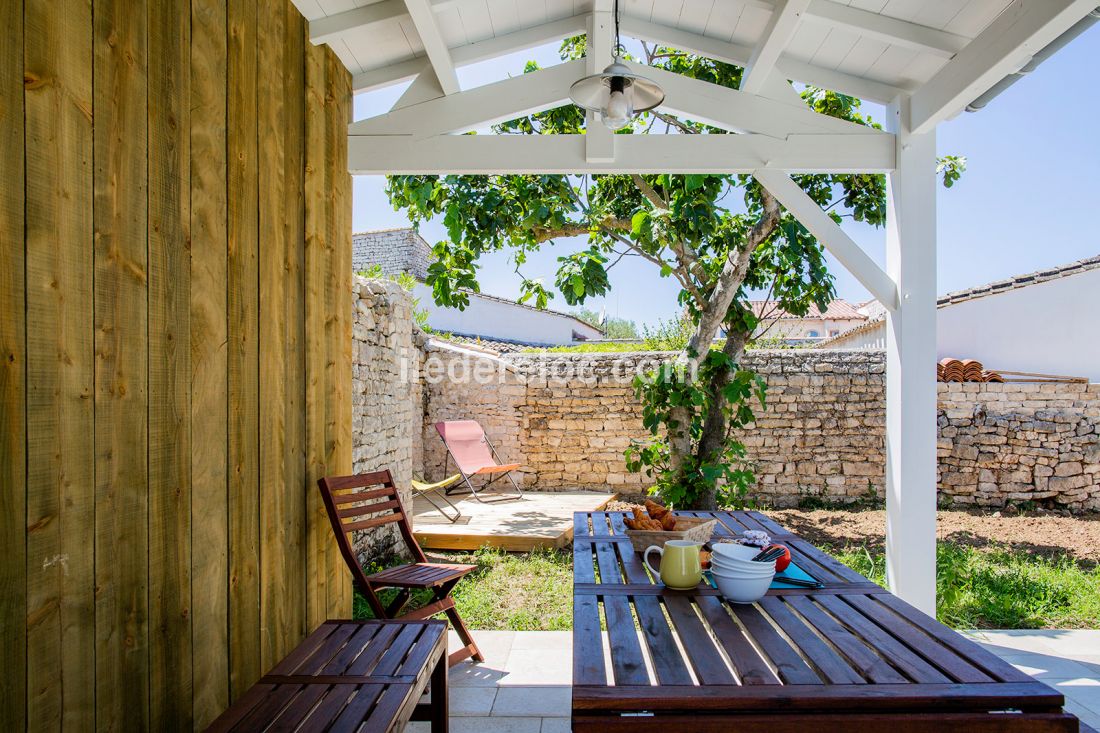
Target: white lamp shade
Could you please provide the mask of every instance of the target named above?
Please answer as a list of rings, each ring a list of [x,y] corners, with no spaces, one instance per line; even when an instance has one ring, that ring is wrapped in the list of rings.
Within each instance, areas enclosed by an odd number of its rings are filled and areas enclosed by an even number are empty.
[[[570,98],[577,106],[606,115],[608,111],[612,90],[612,80],[618,78],[623,80],[623,94],[628,102],[633,114],[653,109],[661,104],[665,97],[663,90],[656,82],[634,73],[628,67],[616,61],[607,67],[603,72],[580,79],[570,87]]]

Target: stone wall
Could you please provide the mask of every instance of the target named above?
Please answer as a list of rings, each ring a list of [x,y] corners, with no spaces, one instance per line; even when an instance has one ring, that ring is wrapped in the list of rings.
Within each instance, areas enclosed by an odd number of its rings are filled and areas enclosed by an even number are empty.
[[[353,469],[357,474],[389,468],[406,506],[411,500],[409,482],[419,467],[419,427],[422,422],[422,389],[419,370],[422,357],[423,337],[413,325],[410,296],[395,283],[382,280],[369,280],[356,276],[354,282],[352,413],[354,442]],[[386,555],[396,550],[399,533],[395,524],[378,531],[356,534],[356,550],[372,558]]]
[[[436,481],[456,472],[454,462],[448,464],[446,450],[434,425],[440,421],[470,419],[479,421],[503,462],[519,462],[528,448],[523,439],[523,414],[528,398],[526,382],[513,365],[494,355],[438,340],[430,340],[425,347],[422,377],[425,404],[419,426],[422,438],[422,465],[424,474]],[[515,478],[520,485],[529,474],[526,470]]]
[[[526,489],[554,491],[576,489],[638,491],[649,485],[643,475],[627,472],[622,453],[632,439],[646,437],[631,381],[635,374],[655,367],[670,354],[485,353],[477,348],[424,338],[411,323],[411,297],[393,283],[356,279],[354,395],[355,471],[389,468],[404,491],[414,474],[436,480],[453,471],[433,424],[448,419],[478,419],[504,460],[522,463],[521,481]],[[1100,509],[1100,384],[940,384],[939,438],[940,500],[946,504],[1000,507],[1007,503],[1040,502],[1071,510]],[[749,352],[744,365],[763,375],[769,384],[767,410],[757,411],[757,424],[741,436],[758,475],[758,495],[775,506],[793,505],[806,495],[833,501],[852,501],[884,493],[885,359],[881,351],[782,350]],[[392,538],[372,539],[380,547]]]
[[[1015,383],[1007,384],[940,384],[939,445],[940,495],[962,505],[1000,506],[1007,502],[1049,502],[1068,509],[1100,510],[1100,384],[1051,384]]]
[[[881,495],[884,478],[884,364],[881,354],[789,350],[749,353],[744,364],[765,376],[769,385],[767,410],[758,410],[758,424],[741,436],[756,467],[760,494],[776,505],[795,504],[801,494],[855,499],[873,491]],[[671,355],[648,354],[520,354],[507,356],[528,379],[527,399],[523,411],[525,470],[530,471],[529,486],[545,489],[584,488],[637,491],[650,484],[644,475],[627,472],[622,453],[633,438],[645,437],[640,408],[631,383],[636,372],[646,371]]]
[[[426,279],[431,250],[426,241],[412,228],[402,228],[352,234],[353,271],[360,272],[368,269],[373,265],[378,265],[381,269],[381,274],[387,276],[403,273],[408,273],[421,282]]]
[[[503,356],[514,368],[506,389],[470,382],[457,373],[443,385],[426,388],[426,439],[433,421],[465,413],[499,421],[498,429],[509,448],[506,458],[523,462],[526,488],[538,490],[586,489],[636,491],[649,485],[643,475],[628,473],[621,453],[633,438],[644,437],[640,407],[631,384],[634,374],[652,368],[669,354],[590,354],[528,353]],[[1100,384],[941,384],[939,413],[940,499],[943,504],[1001,507],[1007,503],[1042,502],[1070,510],[1100,509]],[[741,435],[758,476],[757,495],[775,506],[789,506],[808,496],[831,501],[854,501],[883,494],[885,463],[885,358],[880,351],[783,350],[749,352],[744,365],[763,375],[769,384],[767,409],[757,412],[757,423]],[[468,353],[465,360],[501,361],[493,357]],[[439,461],[426,459],[426,470],[436,470]]]

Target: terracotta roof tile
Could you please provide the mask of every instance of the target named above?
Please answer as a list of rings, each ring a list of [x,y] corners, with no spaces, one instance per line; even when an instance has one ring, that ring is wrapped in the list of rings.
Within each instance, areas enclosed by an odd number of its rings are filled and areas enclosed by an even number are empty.
[[[842,299],[836,299],[831,302],[823,314],[815,305],[811,305],[805,317],[793,315],[779,308],[774,301],[758,300],[750,300],[749,304],[757,318],[799,319],[803,318],[816,319],[851,320],[865,320],[866,316],[858,311],[859,306]]]

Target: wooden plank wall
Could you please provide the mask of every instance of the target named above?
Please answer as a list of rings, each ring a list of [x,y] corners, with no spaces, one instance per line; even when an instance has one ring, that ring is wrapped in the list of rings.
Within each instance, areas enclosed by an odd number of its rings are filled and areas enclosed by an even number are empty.
[[[5,672],[0,678],[0,730],[68,727],[165,730],[202,728],[323,619],[350,615],[351,591],[314,485],[322,474],[350,472],[350,237],[351,187],[346,165],[346,129],[351,107],[350,76],[329,50],[309,44],[306,24],[289,0],[10,0],[0,4],[5,39],[0,51],[0,373],[0,630]]]

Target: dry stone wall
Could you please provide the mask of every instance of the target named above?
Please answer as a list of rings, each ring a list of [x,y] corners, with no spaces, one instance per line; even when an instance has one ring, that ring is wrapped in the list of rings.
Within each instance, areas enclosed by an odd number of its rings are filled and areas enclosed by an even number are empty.
[[[767,410],[758,410],[757,426],[740,436],[755,464],[759,483],[758,493],[776,505],[796,504],[801,493],[841,500],[854,499],[873,491],[881,495],[884,471],[884,444],[883,359],[872,352],[785,351],[749,353],[744,364],[765,376],[769,385]],[[507,356],[528,379],[527,399],[523,413],[525,470],[530,471],[529,486],[548,489],[582,488],[636,491],[649,485],[644,475],[627,472],[622,453],[632,440],[646,436],[632,383],[634,375],[654,367],[671,354],[640,353],[636,354],[523,354]]]
[[[652,368],[672,355],[651,353],[621,354],[529,353],[500,356],[422,336],[411,323],[411,298],[393,283],[356,279],[354,402],[355,467],[358,472],[390,468],[402,488],[414,474],[436,480],[453,471],[433,424],[444,419],[476,419],[483,425],[504,460],[522,463],[521,481],[526,489],[554,491],[578,489],[637,491],[648,486],[644,476],[627,472],[622,453],[632,439],[646,437],[631,381],[636,373]],[[941,504],[999,507],[1009,503],[1039,502],[1073,510],[1100,510],[1100,384],[939,384],[939,489]],[[757,495],[776,506],[793,505],[806,495],[833,501],[853,501],[883,493],[885,457],[885,359],[881,351],[786,350],[749,352],[744,365],[763,375],[769,384],[767,410],[757,411],[757,423],[741,435],[758,475]]]
[[[419,373],[424,339],[412,324],[412,301],[398,284],[383,280],[369,280],[355,275],[354,281],[352,413],[353,425],[353,469],[358,473],[389,469],[406,505],[411,501],[409,482],[419,464],[419,435],[423,412],[422,386]],[[396,524],[375,531],[357,533],[354,544],[361,555],[372,558],[385,556],[401,549]]]

